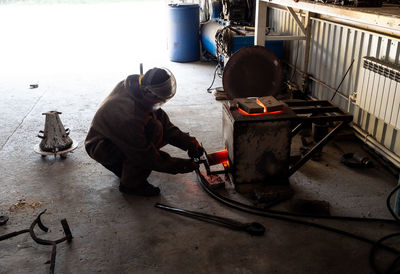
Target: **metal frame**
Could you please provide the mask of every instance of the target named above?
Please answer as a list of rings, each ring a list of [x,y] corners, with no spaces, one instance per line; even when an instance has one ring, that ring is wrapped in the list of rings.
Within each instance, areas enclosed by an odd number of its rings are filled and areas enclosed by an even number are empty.
[[[258,0],[256,4],[255,35],[254,45],[264,46],[265,41],[284,40],[307,40],[309,37],[310,31],[306,30],[310,22],[309,17],[311,13],[306,13],[306,25],[303,24],[292,7],[285,7],[293,17],[296,23],[300,29],[303,34],[302,36],[284,35],[264,35],[264,31],[266,27],[267,17],[267,8],[268,6],[266,2],[260,1]]]
[[[303,34],[302,36],[273,35],[265,35],[264,31],[266,27],[267,21],[267,9],[269,4],[265,1],[257,0],[256,5],[255,31],[254,45],[260,45],[264,47],[265,41],[282,40],[290,41],[290,40],[294,41],[299,40],[305,40],[305,60],[303,69],[306,73],[308,71],[309,57],[310,48],[311,42],[311,18],[314,14],[308,11],[305,12],[305,24],[303,24],[294,9],[289,5],[285,7],[294,19]]]
[[[312,123],[319,123],[338,122],[338,124],[323,138],[293,165],[289,168],[288,177],[289,177],[305,164],[316,152],[320,151],[325,144],[334,137],[334,136],[340,129],[353,120],[353,115],[350,114],[344,111],[330,102],[325,100],[306,101],[290,100],[284,101],[298,116],[299,122],[292,130],[291,136],[293,137],[306,125]]]

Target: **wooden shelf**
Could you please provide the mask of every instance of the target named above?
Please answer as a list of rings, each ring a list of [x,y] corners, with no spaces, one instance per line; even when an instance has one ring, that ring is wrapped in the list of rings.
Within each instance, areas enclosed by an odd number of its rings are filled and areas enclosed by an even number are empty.
[[[359,23],[387,29],[400,36],[400,6],[392,4],[385,4],[380,8],[369,8],[361,7],[341,6],[330,4],[325,4],[307,0],[301,0],[298,2],[291,0],[259,0],[261,4],[273,5],[276,6],[289,7],[314,13],[338,18]]]

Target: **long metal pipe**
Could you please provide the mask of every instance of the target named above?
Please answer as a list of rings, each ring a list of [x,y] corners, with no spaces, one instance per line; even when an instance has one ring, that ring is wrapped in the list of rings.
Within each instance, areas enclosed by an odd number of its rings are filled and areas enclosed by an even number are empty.
[[[337,90],[326,83],[310,75],[308,75],[303,71],[300,69],[289,63],[285,62],[287,65],[293,69],[295,68],[297,72],[298,72],[304,75],[307,75],[308,78],[317,83],[322,85],[327,88],[335,92]],[[348,101],[349,99],[349,97],[341,92],[339,91],[337,91],[337,94],[343,98]]]

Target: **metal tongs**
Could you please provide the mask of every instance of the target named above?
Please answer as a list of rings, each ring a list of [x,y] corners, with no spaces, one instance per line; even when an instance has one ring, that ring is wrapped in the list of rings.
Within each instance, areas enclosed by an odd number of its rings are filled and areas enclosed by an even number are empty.
[[[202,149],[204,150],[203,155],[198,158],[194,158],[193,161],[199,164],[204,164],[205,170],[206,168],[206,173],[208,176],[212,175],[227,174],[229,171],[229,164],[227,165],[223,163],[228,163],[228,154],[227,150],[218,151],[214,153],[208,154],[204,148]],[[223,165],[224,169],[220,170],[212,171],[210,167],[216,165],[220,165],[218,164],[223,164]]]
[[[234,230],[240,231],[244,231],[248,233],[253,236],[260,236],[264,235],[265,231],[265,227],[261,224],[256,222],[246,223],[242,223],[228,218],[220,217],[203,213],[185,210],[165,205],[160,203],[155,203],[155,207],[169,211],[177,214],[196,219],[206,222],[215,224],[227,227]]]

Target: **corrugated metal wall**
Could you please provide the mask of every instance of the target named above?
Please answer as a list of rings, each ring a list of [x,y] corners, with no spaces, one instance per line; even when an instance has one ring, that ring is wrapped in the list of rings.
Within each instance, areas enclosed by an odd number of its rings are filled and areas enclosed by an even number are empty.
[[[400,157],[400,129],[396,128],[387,121],[380,119],[364,110],[354,103],[348,101],[349,96],[355,94],[359,97],[366,90],[361,75],[364,56],[369,56],[400,65],[400,38],[395,38],[320,19],[312,18],[312,34],[309,65],[308,70],[311,75],[332,87],[337,88],[345,72],[350,65],[353,59],[355,60],[352,69],[339,90],[344,96],[335,96],[334,102],[344,109],[351,111],[354,115],[354,123],[377,141],[396,155]],[[299,35],[300,31],[294,20],[287,11],[278,9],[269,9],[268,19],[273,31],[295,35]],[[303,70],[305,41],[286,41],[284,45],[284,56],[289,57],[286,61]],[[333,91],[315,82],[311,88],[312,95],[319,99],[331,99]],[[392,107],[400,103],[400,84],[397,83],[395,95],[391,101],[392,105],[386,103],[386,107]],[[375,84],[377,94],[384,94],[386,86]]]

